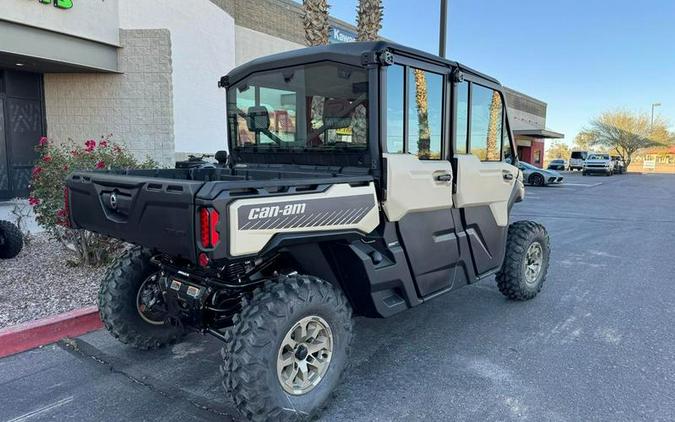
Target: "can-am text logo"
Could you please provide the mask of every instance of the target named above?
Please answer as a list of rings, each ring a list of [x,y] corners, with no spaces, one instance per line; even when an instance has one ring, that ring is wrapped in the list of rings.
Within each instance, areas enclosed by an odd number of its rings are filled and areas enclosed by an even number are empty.
[[[306,203],[297,203],[295,204],[290,204],[283,206],[270,206],[251,209],[248,215],[248,220],[253,220],[267,218],[271,218],[279,216],[286,216],[304,214],[306,207]]]
[[[53,0],[53,3],[54,7],[62,9],[71,9],[73,6],[73,0]],[[37,0],[40,2],[38,3],[47,4],[52,4],[52,0]]]

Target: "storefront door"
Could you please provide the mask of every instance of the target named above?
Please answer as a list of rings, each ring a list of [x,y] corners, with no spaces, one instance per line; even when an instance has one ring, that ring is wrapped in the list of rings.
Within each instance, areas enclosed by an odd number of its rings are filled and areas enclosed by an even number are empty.
[[[37,157],[34,147],[45,132],[43,105],[43,96],[42,75],[33,73],[0,70],[0,200],[27,196],[31,175],[31,170]]]

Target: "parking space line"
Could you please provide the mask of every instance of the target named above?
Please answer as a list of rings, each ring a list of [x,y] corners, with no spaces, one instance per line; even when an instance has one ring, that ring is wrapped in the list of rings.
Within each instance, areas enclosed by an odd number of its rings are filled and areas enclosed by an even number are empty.
[[[569,183],[565,182],[564,184],[563,182],[563,186],[576,186],[589,187],[593,187],[598,186],[603,184],[603,182],[600,182],[592,184],[573,183]]]
[[[51,410],[69,403],[73,401],[73,396],[70,396],[53,403],[39,408],[19,416],[6,422],[21,422],[26,421],[33,417],[41,415]]]

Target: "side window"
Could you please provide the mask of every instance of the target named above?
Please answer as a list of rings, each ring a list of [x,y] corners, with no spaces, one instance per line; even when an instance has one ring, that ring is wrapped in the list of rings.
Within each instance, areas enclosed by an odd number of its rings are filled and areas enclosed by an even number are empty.
[[[459,154],[467,154],[468,115],[468,103],[469,83],[465,81],[457,84],[456,89],[457,100],[456,105],[456,114],[457,112],[455,132],[456,143],[454,151]]]
[[[493,90],[476,84],[472,84],[471,99],[471,118],[470,151],[482,161],[501,161],[502,128],[503,105],[500,93]]]
[[[386,91],[386,101],[387,121],[386,125],[387,147],[387,152],[392,153],[404,153],[404,131],[403,127],[404,117],[404,70],[402,66],[398,65],[392,65],[387,68],[386,82],[387,86]]]
[[[408,153],[417,155],[421,159],[441,159],[442,118],[443,90],[443,75],[409,67],[408,79]]]
[[[503,125],[502,135],[502,139],[503,159],[510,163],[514,162],[513,161],[509,132],[506,124]],[[504,113],[503,122],[506,123],[505,115]]]

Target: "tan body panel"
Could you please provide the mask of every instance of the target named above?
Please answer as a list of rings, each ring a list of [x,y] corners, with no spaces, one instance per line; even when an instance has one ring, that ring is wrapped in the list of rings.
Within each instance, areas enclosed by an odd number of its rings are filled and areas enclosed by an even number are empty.
[[[458,173],[456,183],[457,187],[456,192],[453,196],[455,205],[458,208],[489,205],[497,225],[503,227],[508,225],[508,203],[512,192],[515,187],[518,174],[518,168],[504,162],[482,162],[476,156],[469,154],[456,155]],[[511,179],[505,178],[506,174],[511,174]]]
[[[389,221],[398,221],[407,214],[420,211],[429,211],[452,207],[452,180],[446,181],[439,181],[434,178],[444,174],[452,175],[452,168],[450,162],[445,160],[420,160],[415,155],[407,154],[382,154],[387,161],[387,191],[386,200],[381,204]]]
[[[243,199],[236,200],[229,207],[229,242],[230,256],[240,256],[254,254],[261,251],[274,235],[281,233],[333,231],[342,230],[356,230],[366,234],[374,230],[380,222],[374,183],[353,187],[345,183],[333,185],[324,192],[283,196]]]

